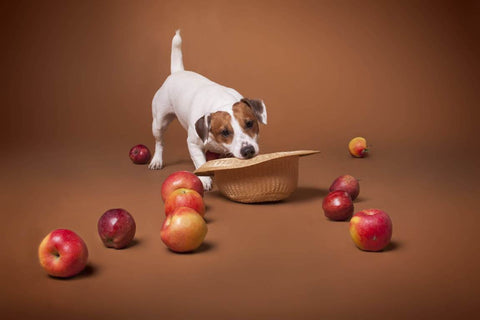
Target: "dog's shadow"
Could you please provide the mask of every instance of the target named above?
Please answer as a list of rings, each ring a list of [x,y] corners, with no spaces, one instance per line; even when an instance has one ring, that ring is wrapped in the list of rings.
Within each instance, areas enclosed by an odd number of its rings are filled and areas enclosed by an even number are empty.
[[[271,204],[294,203],[303,203],[318,200],[324,198],[329,193],[328,189],[319,188],[315,187],[298,187],[289,197],[283,200],[276,201],[272,202],[258,203],[256,204],[262,204],[266,205]]]
[[[88,263],[84,269],[79,273],[75,275],[68,277],[58,277],[50,275],[47,275],[49,278],[54,279],[61,281],[74,281],[86,278],[97,276],[99,271],[99,267],[96,265],[89,263]]]

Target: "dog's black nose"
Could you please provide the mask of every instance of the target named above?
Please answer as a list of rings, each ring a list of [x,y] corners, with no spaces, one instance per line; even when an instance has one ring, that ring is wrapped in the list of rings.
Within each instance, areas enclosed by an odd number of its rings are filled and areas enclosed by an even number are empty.
[[[248,145],[246,146],[241,148],[240,152],[242,156],[243,157],[248,159],[253,157],[255,154],[255,149],[252,145]]]

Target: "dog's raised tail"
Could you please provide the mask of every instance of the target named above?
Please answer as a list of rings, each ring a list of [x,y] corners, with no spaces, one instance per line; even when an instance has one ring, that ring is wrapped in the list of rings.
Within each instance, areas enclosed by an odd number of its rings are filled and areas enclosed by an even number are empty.
[[[173,73],[184,70],[183,59],[181,47],[182,41],[180,34],[180,30],[177,30],[172,40],[171,59],[171,73]]]

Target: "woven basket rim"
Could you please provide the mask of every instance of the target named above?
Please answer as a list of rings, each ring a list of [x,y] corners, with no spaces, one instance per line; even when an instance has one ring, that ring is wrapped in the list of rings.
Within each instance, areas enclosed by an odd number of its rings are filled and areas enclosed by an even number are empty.
[[[321,152],[317,150],[298,150],[296,151],[288,151],[271,153],[259,155],[253,158],[249,159],[225,158],[213,160],[207,162],[196,170],[193,172],[197,175],[204,176],[213,175],[216,171],[229,170],[243,168],[253,166],[262,163],[277,159],[290,157],[295,156],[305,156],[315,154]]]

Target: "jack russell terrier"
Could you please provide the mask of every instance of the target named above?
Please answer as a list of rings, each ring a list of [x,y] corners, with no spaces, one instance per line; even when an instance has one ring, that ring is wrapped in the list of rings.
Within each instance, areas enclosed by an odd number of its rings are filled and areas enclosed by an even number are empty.
[[[171,63],[171,73],[154,96],[152,103],[152,112],[153,116],[152,131],[156,141],[154,155],[149,165],[149,169],[161,169],[163,164],[163,148],[162,137],[168,125],[176,118],[187,132],[188,136],[187,141],[188,149],[196,169],[206,162],[206,153],[212,153],[244,159],[252,158],[259,153],[259,147],[257,141],[259,130],[259,123],[267,124],[267,116],[265,104],[260,100],[247,99],[235,90],[216,83],[197,73],[184,70],[181,46],[182,40],[178,30],[172,40]],[[205,190],[210,190],[212,186],[212,181],[210,177],[200,177]]]

